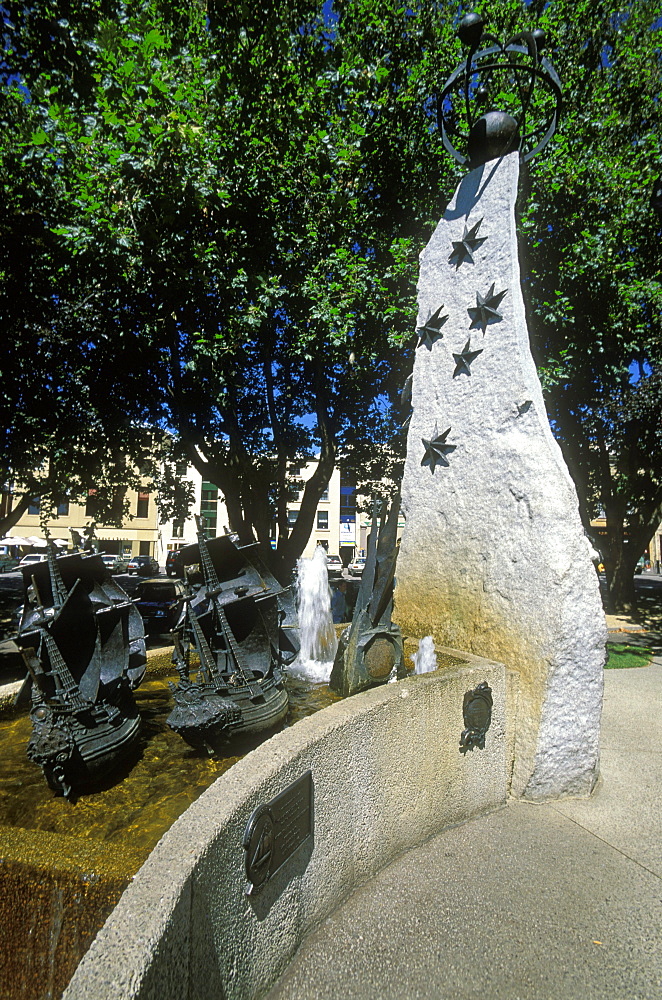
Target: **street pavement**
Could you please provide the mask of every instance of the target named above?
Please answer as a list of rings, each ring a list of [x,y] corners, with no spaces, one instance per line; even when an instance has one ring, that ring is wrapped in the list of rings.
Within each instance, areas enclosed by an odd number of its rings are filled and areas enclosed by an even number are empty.
[[[657,655],[651,667],[606,671],[601,744],[601,776],[595,792],[589,799],[571,799],[540,805],[512,799],[504,809],[446,831],[397,860],[346,900],[305,942],[267,1000],[509,1000],[659,1000],[662,996],[662,703],[662,658]],[[643,637],[625,632],[613,638],[638,644]]]

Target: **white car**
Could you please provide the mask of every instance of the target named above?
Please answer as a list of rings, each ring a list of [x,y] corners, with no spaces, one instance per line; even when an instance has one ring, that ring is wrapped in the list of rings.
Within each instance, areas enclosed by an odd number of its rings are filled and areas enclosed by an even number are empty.
[[[363,571],[366,562],[366,558],[362,556],[358,556],[348,564],[348,570],[351,575],[361,575]]]
[[[330,579],[338,578],[342,575],[343,565],[342,561],[338,555],[327,555],[327,567],[328,575]]]
[[[30,553],[22,558],[17,568],[33,565],[40,562],[44,561],[46,558],[45,552],[44,554],[34,553]]]
[[[116,554],[102,554],[101,558],[106,568],[112,573],[120,573],[126,571],[126,562],[122,557]]]

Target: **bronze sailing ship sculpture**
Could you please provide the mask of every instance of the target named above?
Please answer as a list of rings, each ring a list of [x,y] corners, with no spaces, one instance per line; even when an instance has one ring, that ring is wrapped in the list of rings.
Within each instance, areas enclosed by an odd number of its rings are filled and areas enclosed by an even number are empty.
[[[188,602],[184,616],[174,635],[174,659],[180,681],[171,687],[175,704],[167,723],[192,746],[213,751],[218,744],[239,733],[253,733],[272,728],[284,719],[288,710],[288,696],[284,687],[282,666],[296,655],[296,647],[284,628],[289,595],[272,574],[261,553],[259,543],[240,546],[233,536],[226,535],[207,540],[204,518],[197,516],[198,543],[180,551],[184,565],[199,564],[204,582]],[[192,680],[194,651],[199,660]]]
[[[138,741],[140,719],[132,693],[144,677],[146,658],[143,624],[139,613],[125,591],[111,578],[100,556],[75,553],[57,557],[54,544],[48,539],[46,560],[23,569],[25,598],[16,642],[21,648],[28,675],[17,702],[31,697],[32,732],[26,755],[41,767],[51,788],[69,798],[108,775],[130,756]]]

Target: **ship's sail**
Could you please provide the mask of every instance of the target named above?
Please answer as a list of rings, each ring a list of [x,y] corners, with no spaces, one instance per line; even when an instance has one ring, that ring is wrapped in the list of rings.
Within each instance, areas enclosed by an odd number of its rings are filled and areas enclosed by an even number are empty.
[[[182,635],[177,638],[175,657],[182,681],[173,690],[175,706],[168,721],[170,725],[194,746],[213,746],[213,741],[241,731],[246,732],[267,728],[282,720],[289,705],[281,673],[280,619],[279,598],[285,591],[268,569],[257,545],[239,546],[232,535],[206,540],[204,519],[198,518],[198,544],[180,551],[184,566],[194,562],[199,565],[202,575],[195,594],[189,601]],[[190,680],[190,662],[186,651],[194,646],[201,662],[195,680]],[[234,706],[234,715],[227,712],[230,704]]]
[[[24,659],[33,684],[31,717],[33,728],[27,755],[42,767],[50,786],[68,796],[103,777],[125,758],[137,741],[140,719],[130,691],[142,678],[146,660],[144,636],[136,617],[140,615],[126,593],[112,581],[99,556],[82,557],[78,554],[58,558],[50,547],[47,560],[25,570],[25,602],[17,642],[24,652]]]

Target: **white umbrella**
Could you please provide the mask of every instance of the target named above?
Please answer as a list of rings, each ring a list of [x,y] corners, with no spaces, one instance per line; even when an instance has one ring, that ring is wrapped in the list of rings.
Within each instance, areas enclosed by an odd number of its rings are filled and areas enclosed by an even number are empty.
[[[29,540],[23,537],[19,536],[6,536],[0,540],[0,545],[10,545],[27,546],[31,544]]]
[[[66,539],[56,538],[51,540],[53,541],[53,542],[56,547],[66,547],[68,546],[68,542]]]
[[[26,543],[34,547],[41,548],[46,548],[46,540],[38,536],[28,536]]]

